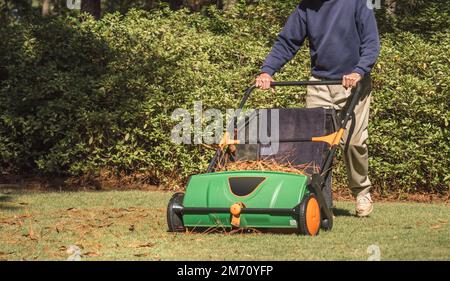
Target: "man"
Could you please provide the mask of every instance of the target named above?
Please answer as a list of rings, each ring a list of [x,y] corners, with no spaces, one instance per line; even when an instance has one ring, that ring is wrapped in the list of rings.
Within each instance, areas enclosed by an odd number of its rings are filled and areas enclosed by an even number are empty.
[[[297,53],[304,41],[308,36],[310,49],[312,73],[311,80],[329,80],[342,79],[342,86],[311,86],[307,88],[306,107],[326,107],[341,110],[351,92],[351,88],[356,86],[358,82],[362,83],[363,97],[355,109],[355,113],[343,137],[344,155],[347,171],[349,187],[356,198],[356,214],[361,217],[367,216],[374,210],[370,193],[371,183],[368,177],[368,151],[366,143],[368,136],[367,128],[368,124],[371,86],[370,72],[379,54],[380,46],[376,20],[368,0],[303,0],[291,15],[276,41],[261,70],[261,74],[256,79],[256,85],[262,89],[269,89],[275,73]]]

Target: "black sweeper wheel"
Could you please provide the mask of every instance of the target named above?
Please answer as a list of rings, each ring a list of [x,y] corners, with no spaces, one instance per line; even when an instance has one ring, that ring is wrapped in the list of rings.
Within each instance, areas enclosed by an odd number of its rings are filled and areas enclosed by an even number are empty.
[[[329,231],[331,230],[333,226],[333,222],[328,220],[329,219],[323,219],[321,225],[321,229],[326,230],[324,231]]]
[[[167,211],[167,222],[169,230],[169,232],[183,232],[186,230],[185,229],[181,214],[176,213],[174,210],[174,205],[182,205],[184,196],[184,193],[175,193],[170,200],[168,204]]]
[[[298,224],[299,232],[304,235],[312,236],[316,236],[319,232],[321,224],[321,213],[319,204],[317,199],[315,195],[311,193],[311,194],[307,195],[300,204],[300,211]]]

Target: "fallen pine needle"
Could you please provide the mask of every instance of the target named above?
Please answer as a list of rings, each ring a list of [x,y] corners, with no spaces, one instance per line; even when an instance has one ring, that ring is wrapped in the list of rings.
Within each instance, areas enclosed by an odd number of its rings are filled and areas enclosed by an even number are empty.
[[[250,170],[263,171],[271,171],[291,173],[303,175],[310,175],[311,171],[315,172],[319,169],[315,165],[311,164],[294,165],[288,162],[286,163],[276,162],[274,158],[269,160],[264,160],[244,161],[228,162],[224,167],[219,167],[218,171],[246,171]]]

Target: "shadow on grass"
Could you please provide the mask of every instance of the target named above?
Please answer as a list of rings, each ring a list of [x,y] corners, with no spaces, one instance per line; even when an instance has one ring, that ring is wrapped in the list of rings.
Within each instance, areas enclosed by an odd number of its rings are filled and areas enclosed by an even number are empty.
[[[12,196],[0,194],[0,203],[5,202],[11,202],[13,201],[13,197]]]
[[[349,217],[354,217],[355,215],[348,210],[347,209],[335,208],[333,210],[333,214],[337,217],[342,217],[340,216]]]
[[[9,195],[1,194],[0,195],[0,210],[18,210],[23,208],[20,206],[14,206],[7,203],[14,203],[13,197]]]

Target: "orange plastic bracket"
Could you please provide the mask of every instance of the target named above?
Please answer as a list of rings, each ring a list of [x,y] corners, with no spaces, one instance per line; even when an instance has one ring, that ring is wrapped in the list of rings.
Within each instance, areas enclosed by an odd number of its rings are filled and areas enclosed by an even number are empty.
[[[219,144],[220,149],[223,150],[224,150],[225,147],[229,145],[235,145],[240,144],[240,141],[238,140],[231,140],[230,137],[230,133],[226,131],[222,139]]]
[[[326,142],[331,147],[335,145],[338,145],[343,135],[344,131],[343,127],[336,132],[329,135],[324,136],[320,137],[313,137],[312,140],[314,142]]]
[[[242,210],[245,206],[242,202],[240,202],[233,204],[230,208],[230,212],[232,216],[231,219],[231,225],[235,227],[240,227],[240,217]]]

